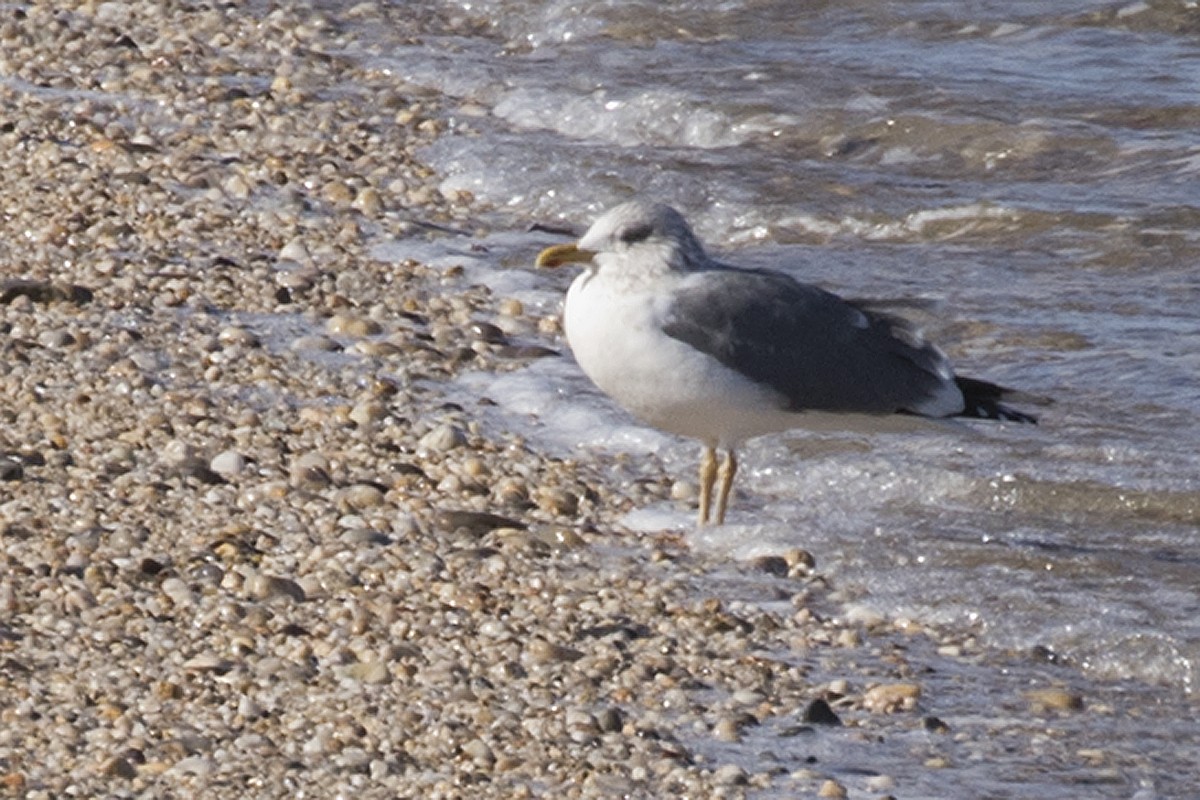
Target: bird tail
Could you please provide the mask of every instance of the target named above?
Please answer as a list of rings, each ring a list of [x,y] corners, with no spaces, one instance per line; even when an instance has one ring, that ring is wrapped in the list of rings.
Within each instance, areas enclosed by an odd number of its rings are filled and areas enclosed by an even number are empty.
[[[956,376],[955,381],[964,398],[964,409],[956,416],[970,418],[986,419],[1031,424],[1037,424],[1037,416],[1005,404],[1002,400],[1048,405],[1052,401],[1047,398],[1011,389],[983,380]]]

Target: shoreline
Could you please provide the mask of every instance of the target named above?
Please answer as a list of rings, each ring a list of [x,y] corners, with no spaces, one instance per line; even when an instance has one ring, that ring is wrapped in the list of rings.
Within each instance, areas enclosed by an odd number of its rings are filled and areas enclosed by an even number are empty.
[[[0,787],[13,796],[328,796],[665,797],[908,796],[920,781],[977,758],[1005,758],[1027,770],[1078,770],[1079,784],[1125,790],[1138,758],[1106,750],[1103,730],[1139,693],[1080,696],[1075,668],[980,649],[969,631],[934,631],[879,618],[835,619],[836,592],[794,552],[736,564],[686,549],[676,537],[622,534],[615,522],[626,508],[670,492],[669,478],[628,489],[609,485],[603,456],[584,462],[545,455],[426,388],[467,370],[507,370],[562,347],[552,321],[426,264],[373,261],[370,246],[440,226],[472,231],[481,212],[464,193],[446,197],[416,151],[444,133],[437,99],[335,54],[381,8],[362,3],[340,20],[298,5],[259,17],[228,10],[189,11],[187,4],[81,4],[13,11],[0,25],[0,150],[4,155],[3,368],[0,529]],[[971,681],[1020,674],[1011,709],[970,708]],[[878,742],[900,738],[912,762],[872,761]],[[713,588],[727,579],[753,597],[724,597]],[[764,755],[751,764],[733,747],[761,743]]]

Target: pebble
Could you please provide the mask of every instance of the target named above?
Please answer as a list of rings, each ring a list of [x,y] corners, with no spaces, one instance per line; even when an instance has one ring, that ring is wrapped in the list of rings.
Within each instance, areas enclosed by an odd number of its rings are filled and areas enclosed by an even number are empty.
[[[1032,690],[1025,692],[1025,696],[1035,714],[1047,711],[1077,711],[1084,708],[1084,700],[1080,694],[1059,688]]]
[[[444,453],[466,445],[467,441],[466,433],[458,426],[448,423],[444,423],[437,426],[421,437],[417,444],[418,452],[437,453]]]
[[[297,337],[291,342],[291,349],[298,351],[329,352],[335,352],[340,351],[344,348],[337,341],[327,336],[316,334],[310,334]]]
[[[214,472],[228,479],[236,478],[243,473],[246,467],[246,458],[235,450],[225,450],[213,457],[209,463],[209,468]]]
[[[63,330],[52,330],[50,331],[44,331],[38,335],[38,343],[43,347],[57,349],[67,347],[75,343],[76,339],[70,332]]]
[[[384,503],[384,492],[377,486],[370,484],[356,484],[342,490],[340,495],[341,501],[351,509],[360,510],[374,508]]]
[[[871,792],[890,792],[896,787],[896,783],[895,779],[888,775],[874,775],[867,778],[865,785],[866,789]]]
[[[895,683],[878,685],[870,688],[863,694],[862,705],[869,712],[886,714],[911,710],[915,707],[921,695],[921,689],[919,685],[911,683]]]
[[[132,779],[137,777],[137,771],[127,758],[118,755],[111,757],[101,764],[100,770],[105,776],[126,779]]]
[[[786,560],[780,556],[757,556],[749,563],[753,570],[780,577],[788,577],[790,569]]]
[[[0,481],[20,481],[24,476],[24,468],[21,462],[17,459],[9,457],[0,457]]]
[[[562,662],[573,662],[584,656],[581,651],[572,648],[550,643],[542,639],[533,639],[526,648],[526,652],[534,663],[543,664]]]
[[[250,348],[259,347],[261,343],[257,335],[245,328],[238,326],[229,326],[222,329],[218,335],[218,340],[221,345],[225,347],[243,347]]]
[[[470,741],[463,745],[463,754],[469,758],[476,764],[483,767],[491,767],[495,762],[495,757],[491,748],[479,738]]]
[[[463,532],[473,537],[481,537],[490,532],[505,529],[522,529],[526,527],[522,522],[506,517],[486,512],[476,512],[465,510],[446,510],[438,513],[436,517],[436,524],[442,529],[449,532]]]
[[[806,708],[802,718],[805,723],[817,725],[839,726],[843,722],[824,698],[817,698],[810,702]]]
[[[293,261],[303,264],[310,261],[310,254],[303,240],[299,237],[295,237],[288,241],[278,252],[278,258],[283,261]]]
[[[297,458],[292,464],[289,470],[290,481],[294,486],[315,489],[320,489],[332,484],[330,473],[331,467],[328,459],[319,453],[305,453]]]
[[[748,781],[748,777],[746,771],[740,766],[731,764],[727,764],[716,769],[713,774],[714,779],[717,785],[724,786],[738,786],[745,785]]]
[[[284,598],[299,602],[303,602],[306,598],[306,594],[303,588],[294,580],[284,577],[269,575],[253,571],[245,580],[243,586],[248,595],[260,599],[267,599]]]
[[[351,337],[363,337],[379,335],[384,331],[380,323],[372,319],[344,314],[334,314],[326,323],[326,331],[333,335],[339,335]]]
[[[181,759],[169,771],[178,774],[191,775],[196,777],[203,778],[208,776],[213,772],[214,764],[210,759],[200,756],[192,756]]]
[[[169,577],[162,582],[161,586],[162,592],[169,597],[176,606],[183,608],[189,608],[195,604],[196,598],[194,594],[183,580],[176,577]]]
[[[386,663],[380,660],[372,660],[356,663],[346,668],[345,673],[347,677],[356,682],[372,685],[379,685],[389,682],[392,676]]]
[[[848,797],[848,791],[842,784],[835,780],[831,779],[827,779],[822,783],[817,792],[817,796],[823,798],[831,798],[835,800]]]
[[[712,733],[715,738],[721,741],[730,742],[735,742],[741,740],[740,726],[737,720],[731,717],[721,717],[713,727]]]
[[[373,401],[364,401],[354,405],[349,414],[349,419],[361,428],[367,428],[388,417],[387,407],[381,403]]]

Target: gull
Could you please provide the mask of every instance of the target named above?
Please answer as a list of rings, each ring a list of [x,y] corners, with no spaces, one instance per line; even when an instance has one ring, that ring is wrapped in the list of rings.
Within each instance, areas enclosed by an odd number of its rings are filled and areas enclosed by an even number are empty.
[[[955,416],[1035,424],[1036,417],[1001,403],[1002,399],[1043,400],[985,381],[955,375],[947,357],[909,322],[865,303],[846,299],[777,271],[741,268],[712,260],[679,211],[665,204],[634,200],[603,213],[577,243],[547,247],[537,258],[537,266],[585,265],[567,292],[564,313],[565,335],[580,368],[598,387],[635,416],[653,427],[702,442],[698,523],[708,525],[716,481],[716,524],[724,523],[738,463],[736,449],[748,439],[793,428],[878,430],[884,417],[936,420]]]

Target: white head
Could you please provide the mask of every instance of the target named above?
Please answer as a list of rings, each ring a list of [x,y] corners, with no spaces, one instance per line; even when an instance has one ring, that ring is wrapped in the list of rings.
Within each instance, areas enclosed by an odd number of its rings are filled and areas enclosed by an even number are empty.
[[[572,262],[593,264],[597,268],[639,272],[674,271],[685,272],[700,268],[709,262],[704,250],[680,212],[665,204],[634,200],[612,208],[597,219],[577,244],[553,246],[541,252],[537,260],[538,266],[553,267]]]

